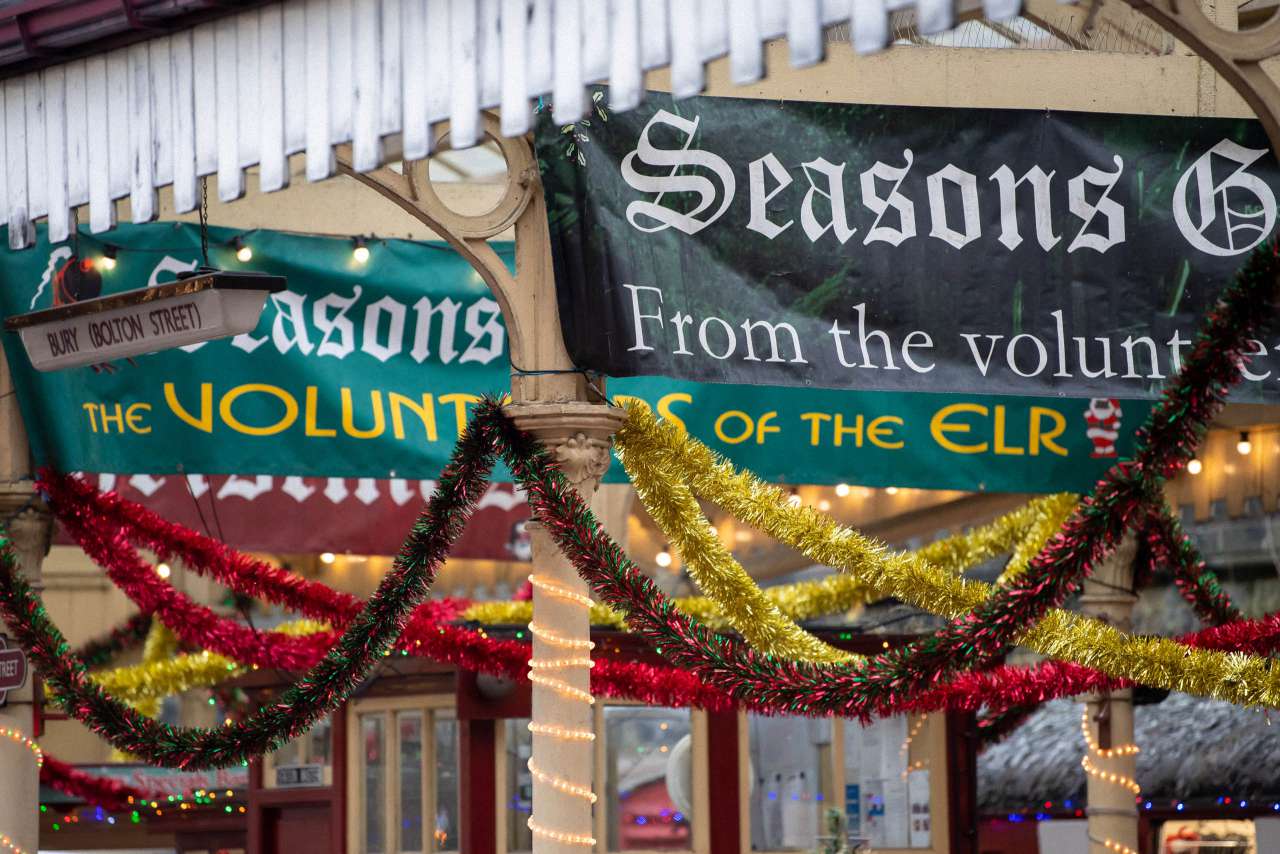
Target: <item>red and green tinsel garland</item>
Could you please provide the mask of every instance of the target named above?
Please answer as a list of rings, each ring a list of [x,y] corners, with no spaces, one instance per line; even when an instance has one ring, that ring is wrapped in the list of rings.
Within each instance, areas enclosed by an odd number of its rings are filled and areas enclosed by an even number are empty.
[[[128,536],[115,542],[120,554],[102,555],[103,561],[131,563],[142,560],[133,546],[143,546],[165,561],[179,561],[188,569],[216,580],[237,594],[250,597],[330,623],[336,630],[344,630],[364,604],[360,599],[244,554],[189,528],[165,520],[146,508],[112,493],[103,493],[82,478],[45,471],[41,475],[41,487],[51,496],[51,507],[59,519],[71,516],[77,528],[95,537],[95,527],[123,527]],[[451,624],[468,602],[447,598],[427,600],[415,609],[395,650],[503,678],[526,681],[530,644],[493,638],[472,628]],[[712,710],[733,708],[733,701],[724,693],[701,683],[697,678],[681,669],[602,657],[592,671],[591,690],[599,695],[674,707],[690,706]],[[134,602],[162,600],[185,601],[185,597],[153,572],[131,575],[131,583],[120,587]],[[242,651],[232,640],[243,635],[220,627],[216,635],[198,636],[188,629],[185,633],[192,648],[209,648],[242,663],[263,647],[263,640]],[[301,668],[311,667],[325,651],[319,643]],[[217,618],[243,629],[225,616]],[[168,615],[181,614],[181,609],[166,611]],[[266,659],[273,660],[268,642]],[[332,632],[313,637],[333,638]],[[286,644],[295,639],[284,635]],[[266,666],[279,667],[278,660]]]
[[[198,533],[162,521],[141,507],[98,492],[81,480],[46,477],[63,499],[54,507],[66,513],[68,500],[83,520],[124,515],[147,530],[148,544],[170,559],[177,558],[198,571],[206,572],[239,592],[250,592],[276,604],[307,608],[313,613],[343,615],[358,612],[359,600],[232,551]],[[522,678],[530,650],[526,644],[491,639],[466,628],[438,624],[438,620],[452,615],[450,606],[433,601],[419,608],[397,647],[411,653],[510,678]],[[646,699],[668,705],[691,705],[722,709],[730,702],[723,692],[704,685],[684,671],[603,659],[594,674],[593,690],[604,695]],[[945,692],[946,703],[974,708],[984,700],[996,708],[1029,697],[1057,696],[1075,691],[1083,679],[1093,685],[1110,684],[1105,677],[1080,667],[1072,672],[1073,679],[1062,682],[1060,673],[1021,669],[1003,671],[1009,690],[1002,692],[1003,680],[974,683],[962,679],[960,685],[973,684],[974,697],[961,697],[955,692]],[[1275,637],[1274,627],[1265,621],[1239,629],[1252,630],[1254,646]],[[151,573],[144,575],[145,584],[165,587],[169,585]],[[747,701],[746,705],[761,711],[777,711],[764,702]],[[922,697],[915,707],[939,707]],[[435,617],[422,613],[433,606],[439,606]],[[1191,555],[1197,563],[1193,550],[1179,553]],[[346,619],[334,621],[341,627]]]
[[[411,611],[425,597],[438,567],[484,491],[492,457],[488,450],[493,441],[481,423],[476,423],[460,439],[449,466],[443,471],[439,488],[412,529],[391,572],[326,656],[271,704],[243,720],[215,728],[175,728],[150,720],[104,692],[90,680],[84,664],[70,655],[70,647],[16,567],[10,543],[5,538],[0,556],[0,605],[18,641],[36,662],[51,693],[68,713],[121,750],[144,758],[153,764],[194,769],[224,767],[273,750],[306,731],[318,719],[348,697],[401,632]]]
[[[111,737],[112,741],[156,761],[195,767],[208,762],[211,754],[220,762],[225,757],[241,757],[297,734],[279,723],[281,716],[296,721],[308,717],[299,702],[315,703],[306,683],[316,684],[315,673],[282,697],[280,702],[246,722],[239,731],[215,730],[174,730],[130,719],[128,712],[85,683],[82,667],[63,663],[56,653],[66,648],[19,577],[12,572],[0,576],[8,582],[0,589],[11,612],[23,613],[22,605],[31,617],[20,631],[22,642],[31,648],[40,666],[54,675],[51,684],[70,712]],[[591,520],[587,508],[550,462],[548,454],[529,436],[519,433],[502,414],[495,403],[482,405],[467,435],[475,440],[471,449],[473,466],[487,470],[490,443],[495,442],[529,491],[541,518],[559,528],[567,520],[581,520],[590,559],[586,562],[596,575],[606,575],[610,560],[615,562],[625,583],[639,586],[640,599],[664,607],[656,590],[643,589],[652,583],[637,572],[617,547]],[[838,706],[818,693],[796,704],[787,685],[772,693],[755,690],[756,679],[744,679],[740,686],[720,684],[743,699],[746,706],[776,712],[824,713],[834,711],[862,714],[876,709],[874,703],[846,694]],[[722,653],[723,673],[731,678],[760,664],[773,671],[768,679],[781,675],[823,676],[821,668],[769,661],[737,646],[734,640],[705,633]],[[1051,684],[1078,691],[1082,682],[1106,679],[1083,668],[1064,665],[1049,684],[1044,677],[1051,666],[1043,664],[1036,672],[1026,671],[1027,683],[1033,690]],[[408,544],[396,569],[425,565],[421,549],[440,539],[424,536],[433,529],[429,523],[421,529],[425,539]],[[501,642],[510,646],[508,663],[519,672],[527,659],[527,645]],[[980,702],[992,693],[983,689],[948,698],[949,703]],[[922,699],[902,695],[884,710],[920,708]],[[401,648],[427,646],[439,633],[414,638],[411,631],[401,642]],[[454,493],[455,484],[447,478],[427,515],[444,509],[435,505]],[[459,656],[473,660],[493,650],[474,648]],[[597,584],[606,594],[612,596],[614,581]],[[349,629],[339,646],[349,645],[354,629]],[[714,702],[720,698],[714,693],[704,699]],[[478,485],[470,491],[472,498],[480,492]],[[694,684],[686,682],[683,688],[690,691]],[[447,501],[444,507],[455,506],[458,502]],[[145,735],[155,739],[154,745],[145,740]],[[15,628],[23,627],[25,622],[19,619]],[[714,684],[724,679],[708,679]]]
[[[309,614],[331,613],[330,623],[341,630],[360,607],[360,600],[237,552],[197,532],[169,523],[142,507],[112,494],[101,493],[80,479],[46,473],[43,479],[60,498],[53,506],[58,515],[70,514],[79,517],[82,525],[123,523],[131,529],[131,540],[144,543],[168,560],[179,560],[190,569],[215,578],[239,594],[254,596],[284,608],[307,609]],[[528,644],[491,638],[472,629],[443,622],[457,615],[457,602],[433,600],[418,607],[396,648],[402,651],[505,678],[524,680],[530,651]],[[669,706],[691,706],[719,709],[734,705],[724,692],[704,684],[687,671],[601,657],[592,675],[592,691],[604,696],[641,700]],[[1095,685],[1119,683],[1093,671],[1079,667],[1065,683],[1057,671],[1020,668],[1000,669],[1001,679],[977,681],[960,678],[960,691],[942,692],[943,701],[931,702],[926,694],[915,703],[917,708],[940,708],[945,705],[973,708],[985,704],[998,711],[1011,703],[1072,693],[1083,680]],[[1192,545],[1181,541],[1182,548],[1162,551],[1179,557],[1170,568],[1177,577],[1201,565]],[[1241,626],[1255,649],[1278,637],[1273,624],[1263,621]],[[165,588],[170,584],[151,573],[142,577],[145,585]],[[766,704],[748,700],[745,704],[756,711],[777,712]],[[1191,635],[1184,640],[1193,645],[1200,645],[1199,637]],[[1239,632],[1230,642],[1241,642],[1245,635]],[[1215,648],[1232,648],[1218,642]],[[229,657],[239,659],[235,649]],[[960,696],[970,690],[974,696]]]

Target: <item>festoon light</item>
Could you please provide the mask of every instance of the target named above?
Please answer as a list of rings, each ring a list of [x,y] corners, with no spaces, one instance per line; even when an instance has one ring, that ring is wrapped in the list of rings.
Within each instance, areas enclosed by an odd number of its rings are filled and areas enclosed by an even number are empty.
[[[532,635],[543,642],[564,651],[564,657],[550,660],[531,660],[529,678],[531,683],[552,689],[566,699],[595,704],[591,695],[546,672],[573,667],[594,667],[590,654],[595,645],[591,641],[568,638],[531,621],[527,626]],[[559,791],[595,804],[597,798],[588,785],[566,779],[536,765],[531,758],[526,765],[533,777]],[[592,848],[597,841],[590,835],[573,833],[539,824],[531,816],[526,823],[533,835],[564,844]],[[589,609],[592,603],[589,597],[564,587],[553,579],[532,573],[528,578],[532,585],[543,593]],[[595,732],[530,722],[527,727],[531,733],[567,741],[595,741]]]

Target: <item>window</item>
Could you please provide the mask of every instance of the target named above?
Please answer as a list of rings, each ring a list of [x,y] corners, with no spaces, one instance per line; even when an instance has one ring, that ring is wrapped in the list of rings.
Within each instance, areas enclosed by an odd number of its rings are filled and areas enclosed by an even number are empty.
[[[506,851],[511,852],[523,852],[532,850],[532,835],[527,826],[527,821],[532,811],[532,778],[527,768],[527,764],[532,748],[532,737],[528,729],[529,718],[508,719],[504,725],[504,759],[506,830]]]
[[[942,716],[895,716],[879,719],[864,727],[855,721],[843,721],[843,780],[846,827],[850,835],[868,840],[871,848],[930,848],[933,843],[931,807],[933,794],[928,757],[945,755],[945,730]]]
[[[433,851],[459,851],[460,829],[458,730],[454,711],[449,709],[436,712],[433,716],[435,732],[435,756],[434,839]]]
[[[349,849],[367,854],[423,854],[459,851],[458,732],[451,696],[360,701],[351,707],[353,734],[347,749],[352,770],[349,824]]]
[[[313,787],[328,786],[332,784],[332,768],[331,717],[325,717],[316,723],[308,732],[265,757],[263,769],[263,786],[268,789]]]
[[[822,831],[825,798],[831,787],[832,721],[792,717],[770,717],[751,714],[747,716],[751,776],[750,821],[752,850],[761,851],[813,850]]]
[[[706,851],[710,844],[708,829],[691,819],[706,808],[708,783],[705,756],[705,715],[691,710],[598,703],[593,720],[596,734],[593,788],[600,798],[593,812],[594,834],[600,841],[595,851]],[[499,729],[498,765],[503,849],[510,854],[530,851],[533,843],[526,823],[531,813],[533,781],[526,767],[533,744],[527,718],[506,720]]]
[[[635,706],[608,706],[603,709],[604,775],[600,786],[605,804],[608,851],[646,850],[688,850],[692,848],[692,728],[689,710]]]

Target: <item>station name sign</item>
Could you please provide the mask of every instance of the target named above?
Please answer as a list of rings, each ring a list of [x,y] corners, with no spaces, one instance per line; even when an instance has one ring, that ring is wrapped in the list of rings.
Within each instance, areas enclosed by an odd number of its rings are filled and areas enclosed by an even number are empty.
[[[284,278],[259,274],[206,271],[156,287],[138,289],[13,317],[5,321],[6,330],[18,332],[34,368],[47,371],[104,363],[114,360],[240,334],[254,329],[269,294],[285,289]]]
[[[7,692],[22,688],[26,681],[28,668],[26,655],[21,648],[8,648],[7,639],[4,635],[0,635],[0,707],[7,703]]]

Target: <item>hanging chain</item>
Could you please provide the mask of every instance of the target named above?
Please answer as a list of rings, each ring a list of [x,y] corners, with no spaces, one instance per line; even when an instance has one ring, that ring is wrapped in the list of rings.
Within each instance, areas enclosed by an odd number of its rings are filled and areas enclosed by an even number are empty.
[[[208,252],[208,206],[207,177],[201,177],[200,181],[201,197],[199,213],[201,249],[204,267],[210,267]]]

